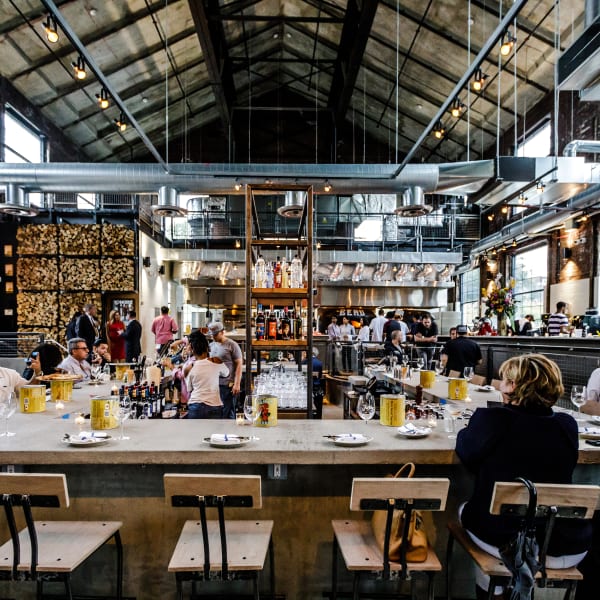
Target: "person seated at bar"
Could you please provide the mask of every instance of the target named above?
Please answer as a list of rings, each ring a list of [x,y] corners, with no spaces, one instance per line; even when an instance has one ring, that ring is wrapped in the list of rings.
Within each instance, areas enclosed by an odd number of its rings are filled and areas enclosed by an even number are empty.
[[[531,313],[524,316],[523,322],[520,328],[519,335],[525,336],[532,335],[534,317]]]
[[[4,389],[12,391],[16,393],[24,386],[35,382],[35,375],[31,379],[27,379],[21,376],[16,370],[0,366],[0,389]],[[32,369],[40,371],[39,361],[35,357],[32,361]]]
[[[92,364],[104,367],[107,363],[111,362],[111,355],[109,352],[109,348],[108,344],[106,340],[102,338],[97,338],[94,342],[92,354]]]
[[[600,368],[593,370],[588,379],[586,387],[586,402],[581,406],[580,411],[587,414],[594,415],[600,415]]]
[[[389,362],[392,357],[394,357],[397,359],[397,363],[400,364],[402,360],[403,356],[402,342],[403,332],[398,329],[393,331],[392,330],[391,339],[386,341],[384,345],[384,350]]]
[[[485,551],[500,558],[498,550],[514,538],[520,526],[519,519],[490,514],[490,505],[495,481],[510,482],[521,476],[535,482],[570,484],[577,463],[579,442],[577,421],[567,412],[554,412],[552,408],[564,393],[560,369],[557,364],[541,354],[529,354],[510,358],[501,365],[499,371],[504,404],[499,407],[477,409],[466,427],[457,434],[456,452],[463,464],[475,477],[474,490],[469,500],[459,508],[459,516],[473,541]],[[581,520],[558,520],[548,547],[547,568],[564,568],[577,565],[590,547],[592,530],[590,522]],[[486,598],[489,581],[481,571],[476,571],[477,598]],[[493,592],[500,598],[503,591],[498,585]]]
[[[448,375],[450,371],[457,371],[462,374],[466,366],[473,367],[482,362],[482,354],[478,343],[473,339],[468,336],[468,328],[465,324],[456,326],[456,331],[457,335],[455,339],[450,339],[444,346],[442,350],[442,362],[445,366],[444,374]]]
[[[68,345],[69,354],[57,367],[59,370],[79,376],[85,380],[91,379],[91,365],[86,359],[88,355],[89,351],[86,340],[82,338],[77,337],[69,340]]]
[[[27,365],[22,375],[25,379],[29,380],[34,376],[50,375],[58,372],[56,369],[63,359],[63,355],[61,349],[57,345],[48,343],[43,343],[36,346],[30,354],[27,360]]]

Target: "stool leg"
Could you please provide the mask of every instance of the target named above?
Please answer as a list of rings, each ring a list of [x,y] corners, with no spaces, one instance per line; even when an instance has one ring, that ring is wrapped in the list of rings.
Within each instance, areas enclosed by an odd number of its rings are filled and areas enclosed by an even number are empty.
[[[446,596],[447,600],[452,600],[451,589],[451,561],[453,550],[454,538],[451,532],[449,532],[448,540],[447,544],[446,563]]]
[[[176,574],[176,582],[177,600],[183,600],[183,589],[182,582],[181,578],[179,574]]]
[[[37,592],[36,596],[37,600],[42,600],[43,596],[43,581],[42,579],[38,577],[36,584],[36,588]]]
[[[117,594],[116,596],[117,600],[122,600],[123,588],[123,549],[119,530],[113,536],[115,541],[117,556]]]
[[[427,596],[428,600],[434,600],[435,596],[434,595],[434,580],[435,574],[431,572],[427,572],[426,574],[427,578],[427,583],[428,587],[427,592]]]
[[[337,556],[338,552],[337,539],[335,535],[334,535],[332,547],[332,600],[337,600]]]
[[[574,600],[576,592],[577,586],[577,581],[569,581],[564,598],[564,600]]]
[[[274,551],[272,538],[269,543],[269,551],[270,573],[270,588],[271,598],[274,600],[275,596],[275,580],[274,557]]]
[[[253,596],[254,600],[260,600],[259,587],[259,581],[258,572],[254,572],[253,581]]]
[[[70,574],[65,574],[64,579],[65,591],[67,600],[73,600],[73,596],[71,586]]]
[[[354,575],[353,586],[353,600],[359,600],[359,589],[360,573],[359,571],[355,571]]]

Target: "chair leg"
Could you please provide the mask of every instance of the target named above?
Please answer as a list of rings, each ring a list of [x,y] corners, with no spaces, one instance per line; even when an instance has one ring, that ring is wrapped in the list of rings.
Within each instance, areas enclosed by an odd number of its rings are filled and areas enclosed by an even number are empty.
[[[117,594],[116,596],[117,600],[122,600],[123,590],[123,548],[119,530],[114,534],[117,556]]]
[[[353,587],[353,600],[359,600],[359,592],[360,572],[355,570],[354,574]]]
[[[334,535],[332,547],[332,589],[331,596],[332,600],[337,600],[337,562],[338,548],[337,539],[335,535]]]
[[[451,584],[452,580],[451,573],[451,562],[454,542],[454,538],[451,532],[449,532],[447,544],[446,561],[446,600],[452,600],[451,589]]]
[[[574,600],[577,588],[577,581],[569,581],[568,585],[567,586],[564,598],[564,600]]]
[[[275,596],[275,579],[274,556],[274,551],[272,538],[269,543],[269,552],[270,574],[270,590],[271,598],[274,600]]]
[[[500,585],[501,580],[499,579],[494,577],[490,577],[490,582],[488,587],[487,596],[487,600],[494,600],[495,595],[495,591],[496,585]]]

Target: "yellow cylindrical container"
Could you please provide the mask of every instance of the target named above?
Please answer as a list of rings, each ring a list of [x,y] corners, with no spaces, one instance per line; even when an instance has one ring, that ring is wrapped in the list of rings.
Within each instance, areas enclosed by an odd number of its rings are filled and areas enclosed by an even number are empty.
[[[448,399],[453,400],[465,400],[468,396],[468,382],[466,379],[458,378],[448,378]]]
[[[261,427],[269,427],[277,425],[277,415],[278,397],[276,396],[264,394],[256,396],[255,405],[253,408],[253,414],[256,415],[254,421],[254,425]]]
[[[20,400],[20,410],[24,413],[36,413],[45,411],[46,387],[43,385],[26,385],[20,388],[19,396]]]
[[[119,402],[119,397],[98,397],[90,399],[90,418],[91,428],[95,430],[115,429],[118,425],[118,421],[116,416]]]
[[[382,394],[380,397],[380,424],[388,426],[402,426],[405,422],[405,394]]]
[[[117,380],[122,380],[124,376],[126,371],[129,369],[129,365],[124,363],[117,363],[115,366],[115,376]]]
[[[420,385],[424,388],[430,388],[434,386],[435,380],[435,371],[423,370],[420,373]]]
[[[60,401],[61,402],[70,402],[72,397],[73,384],[73,380],[52,380],[50,385],[51,393],[51,400],[54,402]]]

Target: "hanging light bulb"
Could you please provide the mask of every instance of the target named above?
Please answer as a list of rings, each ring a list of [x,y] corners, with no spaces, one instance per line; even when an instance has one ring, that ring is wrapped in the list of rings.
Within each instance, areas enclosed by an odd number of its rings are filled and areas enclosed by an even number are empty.
[[[490,221],[490,222],[494,220],[494,214],[492,213],[488,214],[487,217],[488,221]]]
[[[118,119],[114,119],[114,122],[120,132],[124,132],[127,128],[127,124],[125,120],[125,118],[122,112],[121,112]]]
[[[433,134],[437,139],[441,139],[445,136],[446,132],[442,122],[438,120],[438,122],[433,130]]]
[[[235,191],[240,191],[242,187],[242,185],[237,177],[234,184],[234,187]]]
[[[518,201],[520,205],[524,205],[527,200],[527,197],[525,196],[523,192],[521,192],[518,197]]]
[[[326,193],[329,193],[332,189],[332,187],[328,180],[326,180],[323,188]]]
[[[536,187],[536,191],[539,195],[540,194],[544,193],[545,189],[545,185],[541,180],[537,182]]]
[[[459,118],[465,110],[466,106],[457,98],[458,99],[455,99],[453,104],[451,108],[451,115],[455,118]]]
[[[58,29],[55,17],[49,14],[48,13],[47,19],[43,26],[45,30],[48,42],[52,43],[56,43],[59,39]]]
[[[83,56],[79,55],[77,62],[73,62],[71,63],[75,73],[76,79],[82,80],[86,78],[87,74],[85,65],[85,61]]]
[[[482,91],[485,84],[485,80],[489,77],[483,73],[479,67],[475,73],[472,82],[472,89],[477,92]]]
[[[103,87],[101,90],[100,94],[96,94],[96,97],[98,101],[98,103],[101,109],[105,109],[109,107],[110,103],[108,94],[107,90]]]
[[[507,205],[503,205],[501,209],[502,214],[507,215],[509,210]]]
[[[514,37],[509,29],[503,37],[502,43],[500,49],[500,54],[503,56],[508,56],[512,50],[517,40],[515,36]]]

